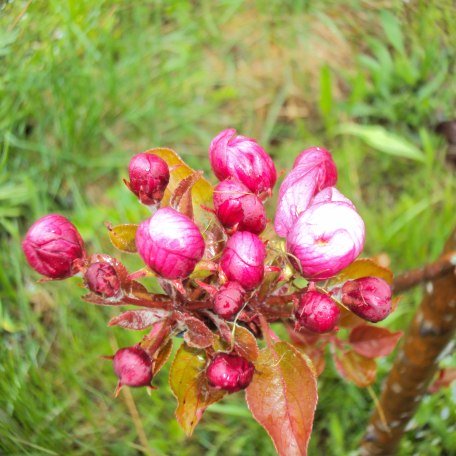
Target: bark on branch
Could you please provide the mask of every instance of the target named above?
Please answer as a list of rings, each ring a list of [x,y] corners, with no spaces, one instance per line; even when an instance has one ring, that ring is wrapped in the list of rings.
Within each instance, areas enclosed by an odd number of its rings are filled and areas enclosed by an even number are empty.
[[[443,255],[435,262],[413,270],[400,274],[396,276],[392,287],[395,294],[403,292],[425,281],[433,280],[446,274],[455,269],[456,265],[456,251],[452,251]]]
[[[410,325],[402,347],[399,352],[392,369],[384,385],[379,406],[385,416],[383,420],[377,408],[372,417],[361,446],[361,455],[394,455],[405,428],[418,406],[437,370],[439,358],[445,350],[453,337],[456,329],[456,278],[453,267],[446,270],[443,275],[437,274],[434,279],[427,284],[425,296]],[[447,242],[441,259],[456,249],[456,229]]]

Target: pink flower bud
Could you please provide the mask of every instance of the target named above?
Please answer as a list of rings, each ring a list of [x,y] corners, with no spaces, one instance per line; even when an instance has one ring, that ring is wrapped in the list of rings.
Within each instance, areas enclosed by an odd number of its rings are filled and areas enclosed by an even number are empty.
[[[330,152],[323,148],[317,147],[314,146],[304,150],[296,158],[292,168],[303,166],[309,169],[312,168],[318,168],[320,172],[318,178],[320,190],[326,187],[335,185],[337,181],[337,169]]]
[[[312,205],[327,202],[342,202],[347,204],[356,210],[356,209],[352,202],[339,191],[334,187],[326,187],[326,188],[317,193],[315,197],[311,201],[310,205]]]
[[[330,153],[324,149],[316,147],[303,151],[297,158],[294,167],[281,184],[275,219],[275,228],[277,233],[282,237],[286,237],[301,213],[305,211],[311,203],[312,199],[318,192],[324,188],[335,184],[337,180],[337,171],[334,162]]]
[[[90,265],[85,273],[84,277],[87,287],[93,292],[108,298],[116,295],[120,289],[120,282],[114,267],[107,263],[99,262],[95,262]]]
[[[255,233],[245,232],[236,232],[228,241],[222,255],[220,264],[223,271],[229,280],[238,282],[245,290],[250,290],[255,288],[262,282],[264,275],[264,263],[266,256],[265,246]]]
[[[295,315],[298,325],[310,331],[318,333],[324,333],[332,331],[336,326],[340,313],[340,311],[336,303],[327,295],[314,289],[311,289],[300,296],[299,305],[295,312]]]
[[[245,290],[236,282],[228,282],[219,289],[214,296],[214,300],[213,309],[216,314],[225,319],[229,319],[239,312],[244,304],[244,298]]]
[[[391,295],[392,295],[391,289],[388,283],[381,279],[376,277],[365,277],[347,281],[342,288],[342,301],[353,313],[366,320],[374,323],[385,319],[392,311]]]
[[[152,368],[152,362],[148,354],[143,349],[138,346],[123,348],[117,351],[113,358],[113,365],[114,371],[119,380],[119,386],[123,385],[135,387],[146,386],[150,385],[153,377]]]
[[[254,371],[254,365],[243,357],[224,353],[218,353],[212,360],[208,367],[206,372],[209,384],[218,389],[222,389],[232,393],[246,388],[250,383],[253,377]]]
[[[254,193],[258,195],[263,192],[267,192],[271,190],[276,182],[277,176],[274,164],[272,160],[264,150],[255,140],[242,136],[236,136],[236,129],[226,129],[217,135],[212,141],[209,150],[209,156],[212,168],[218,179],[222,180],[233,177],[242,183]]]
[[[215,188],[213,197],[215,210],[218,218],[223,225],[227,228],[233,228],[236,224],[239,231],[249,231],[253,233],[258,234],[262,232],[266,225],[266,214],[263,204],[259,198],[254,194],[243,184],[233,179],[227,179],[219,183]]]
[[[299,217],[287,237],[287,251],[291,254],[296,266],[301,270],[303,277],[313,280],[323,280],[332,277],[353,262],[363,249],[365,234],[364,222],[351,205],[343,202],[329,202],[312,205]]]
[[[204,240],[198,228],[194,222],[184,215],[169,207],[160,209],[151,217],[140,224],[136,234],[136,244],[139,254],[147,265],[159,275],[167,279],[174,279],[185,278],[189,276],[203,256],[205,245]]]
[[[49,214],[36,221],[29,229],[22,243],[22,247],[28,262],[32,268],[44,276],[55,279],[62,279],[74,275],[73,262],[77,259],[85,257],[84,243],[76,228],[69,220],[62,216],[57,214]]]
[[[170,178],[169,168],[166,162],[158,156],[150,153],[140,153],[132,157],[129,166],[129,179],[130,177],[129,187],[132,192],[137,195],[141,202],[146,205],[152,205],[161,201]]]

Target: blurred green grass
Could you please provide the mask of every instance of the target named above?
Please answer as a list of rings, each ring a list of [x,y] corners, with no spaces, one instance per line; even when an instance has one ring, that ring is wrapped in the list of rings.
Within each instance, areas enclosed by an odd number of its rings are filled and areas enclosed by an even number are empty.
[[[0,2],[0,414],[0,454],[218,455],[275,454],[267,435],[250,417],[241,397],[233,396],[209,409],[192,439],[186,439],[173,418],[174,403],[164,370],[155,381],[161,387],[149,397],[141,390],[115,400],[111,396],[116,383],[109,364],[98,357],[137,340],[138,335],[105,326],[113,310],[92,307],[81,301],[76,278],[64,283],[36,284],[37,277],[26,265],[20,249],[20,238],[32,220],[50,211],[64,212],[78,225],[91,251],[112,252],[102,222],[136,222],[148,215],[121,184],[131,154],[157,145],[174,147],[193,167],[208,170],[206,152],[212,136],[229,125],[259,139],[283,170],[290,166],[295,155],[308,145],[319,144],[332,151],[339,168],[339,188],[355,202],[367,224],[366,256],[386,251],[396,272],[436,258],[455,222],[455,178],[445,160],[446,143],[433,132],[437,121],[455,117],[456,91],[454,80],[456,45],[455,5],[450,1],[402,2],[279,0],[169,1],[114,2],[98,0],[31,2]],[[354,455],[373,404],[367,392],[343,383],[330,365],[320,381],[320,400],[309,454]],[[401,445],[400,455],[437,455],[455,453],[455,388],[426,398]],[[420,289],[407,294],[388,324],[395,328],[404,328],[420,300]],[[386,375],[392,358],[381,363],[381,375]],[[134,257],[122,258],[132,267],[139,265]],[[363,126],[354,135],[353,123]]]

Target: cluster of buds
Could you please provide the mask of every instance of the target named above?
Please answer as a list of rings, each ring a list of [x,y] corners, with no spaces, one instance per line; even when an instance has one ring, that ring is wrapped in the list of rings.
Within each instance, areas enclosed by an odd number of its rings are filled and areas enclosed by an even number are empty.
[[[151,329],[137,345],[120,349],[112,358],[119,386],[149,386],[161,366],[171,337],[184,334],[185,345],[202,351],[205,361],[206,388],[231,393],[248,387],[256,373],[254,364],[239,347],[233,337],[232,327],[240,325],[255,338],[267,336],[269,322],[282,321],[287,327],[291,324],[296,332],[328,333],[337,331],[342,307],[369,322],[382,321],[391,311],[391,289],[385,281],[376,277],[363,277],[343,281],[329,281],[355,260],[363,249],[365,236],[364,224],[353,203],[335,188],[338,171],[331,155],[325,148],[313,147],[302,152],[280,186],[274,221],[275,232],[267,220],[265,205],[277,180],[277,173],[272,159],[255,140],[237,135],[234,129],[226,129],[213,139],[209,149],[210,164],[219,182],[209,194],[212,199],[196,208],[192,193],[193,184],[203,182],[201,173],[191,174],[191,170],[174,154],[172,163],[180,162],[189,173],[178,181],[161,148],[138,154],[130,160],[128,187],[153,214],[137,226],[130,242],[143,261],[146,268],[131,274],[118,260],[104,254],[87,254],[82,239],[74,225],[60,214],[47,215],[33,224],[25,236],[23,249],[30,266],[50,280],[63,279],[79,274],[89,292],[84,298],[95,304],[136,306],[142,309],[126,311],[110,323],[134,329]],[[163,293],[151,294],[138,278],[154,276],[163,289]],[[209,224],[196,218],[194,209],[202,210],[209,218]],[[293,280],[299,276],[309,281],[304,288],[298,288]]]

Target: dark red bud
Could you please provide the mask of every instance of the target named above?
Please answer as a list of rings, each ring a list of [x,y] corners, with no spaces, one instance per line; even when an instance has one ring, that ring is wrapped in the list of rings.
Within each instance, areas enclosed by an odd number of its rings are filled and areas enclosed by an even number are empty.
[[[385,319],[392,312],[391,294],[391,288],[388,283],[381,279],[376,277],[366,277],[346,282],[342,288],[342,301],[353,313],[366,320],[374,323]]]
[[[107,297],[112,297],[118,293],[120,289],[120,282],[114,267],[106,263],[96,262],[89,266],[84,276],[87,287],[94,293]]]
[[[206,372],[209,383],[216,388],[225,390],[231,393],[244,389],[250,384],[254,373],[254,365],[243,357],[235,355],[223,353],[218,353],[212,360],[208,367]]]
[[[119,386],[123,385],[135,387],[146,386],[150,385],[153,377],[152,368],[152,362],[148,354],[143,349],[137,346],[119,349],[114,356],[113,361],[114,372],[119,379]]]
[[[74,225],[66,218],[58,214],[49,214],[36,221],[29,229],[22,243],[22,247],[28,262],[32,268],[44,276],[55,279],[62,279],[70,276],[74,274],[73,262],[78,259],[85,257],[84,243],[79,233]]]
[[[215,187],[213,199],[216,213],[219,220],[226,228],[230,228],[236,225],[239,231],[248,231],[257,234],[261,233],[266,227],[266,213],[262,201],[244,185],[238,181],[230,178],[223,181]]]
[[[245,292],[241,285],[236,282],[228,282],[219,289],[215,295],[213,309],[216,314],[225,319],[229,319],[239,312],[244,303],[244,296]]]
[[[129,187],[132,192],[137,195],[141,202],[146,205],[154,205],[161,201],[170,178],[169,168],[166,162],[158,156],[150,153],[145,152],[135,155],[131,160],[129,166],[129,179],[130,177]]]
[[[310,331],[318,333],[324,333],[332,331],[336,326],[340,313],[340,311],[336,303],[327,295],[316,290],[311,289],[300,296],[299,303],[295,313],[298,326],[303,327]]]

